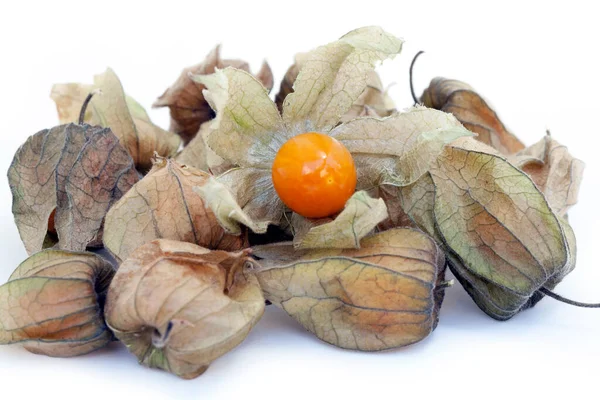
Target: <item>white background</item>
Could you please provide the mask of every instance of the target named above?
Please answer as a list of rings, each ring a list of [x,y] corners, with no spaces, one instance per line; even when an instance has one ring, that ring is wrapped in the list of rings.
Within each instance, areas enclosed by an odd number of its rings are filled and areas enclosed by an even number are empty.
[[[91,82],[93,75],[111,66],[120,77],[127,92],[148,108],[156,123],[168,128],[168,110],[150,110],[150,105],[178,76],[182,68],[201,61],[216,43],[223,43],[223,56],[245,58],[256,70],[265,57],[270,63],[279,82],[296,53],[331,41],[357,27],[377,24],[406,40],[403,54],[379,68],[385,83],[397,82],[390,91],[399,108],[412,105],[408,87],[408,64],[417,50],[427,50],[416,66],[415,81],[419,94],[436,75],[466,80],[491,101],[507,126],[529,145],[541,138],[546,128],[587,164],[579,203],[569,215],[577,236],[579,248],[577,269],[556,289],[559,293],[583,301],[600,301],[599,222],[600,184],[599,128],[600,94],[598,43],[600,28],[592,2],[530,3],[445,1],[433,4],[422,1],[393,1],[386,5],[375,1],[347,2],[337,7],[322,1],[281,1],[264,4],[257,1],[195,1],[186,4],[171,0],[158,4],[100,1],[94,3],[51,1],[35,4],[14,1],[0,5],[0,168],[2,175],[0,186],[0,282],[26,257],[11,216],[11,197],[5,175],[15,150],[29,135],[58,123],[54,105],[48,96],[53,82]],[[243,344],[215,362],[203,376],[188,382],[163,372],[145,369],[118,343],[88,356],[71,359],[54,359],[33,355],[18,347],[0,347],[0,394],[1,398],[88,399],[181,399],[190,398],[213,399],[255,398],[270,399],[439,398],[597,398],[600,348],[600,310],[577,309],[545,298],[538,306],[506,322],[497,322],[482,314],[458,284],[447,291],[438,329],[425,341],[404,349],[376,354],[343,351],[318,341],[283,313],[271,306]]]

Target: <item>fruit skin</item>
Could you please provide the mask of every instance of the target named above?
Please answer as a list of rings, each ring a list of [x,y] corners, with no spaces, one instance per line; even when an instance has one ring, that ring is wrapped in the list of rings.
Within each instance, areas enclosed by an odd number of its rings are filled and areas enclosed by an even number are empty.
[[[290,209],[307,218],[321,218],[330,216],[342,210],[346,202],[354,193],[356,185],[356,168],[351,154],[342,144],[335,139],[324,134],[313,132],[308,132],[296,136],[286,142],[279,150],[274,160],[272,168],[272,177],[274,186],[280,198]]]

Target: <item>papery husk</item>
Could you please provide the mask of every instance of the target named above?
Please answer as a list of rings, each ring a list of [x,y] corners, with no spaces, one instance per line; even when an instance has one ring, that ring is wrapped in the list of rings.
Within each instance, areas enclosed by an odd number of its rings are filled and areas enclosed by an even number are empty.
[[[24,348],[33,353],[56,357],[71,357],[89,353],[105,346],[112,340],[112,334],[104,323],[103,314],[104,299],[114,272],[112,266],[104,259],[92,253],[62,251],[49,249],[35,254],[23,262],[12,274],[6,284],[0,286],[0,344],[22,344]]]
[[[95,76],[93,85],[75,83],[61,84],[55,84],[52,89],[51,98],[55,101],[61,123],[78,122],[79,112],[87,95],[94,90],[98,91],[90,103],[84,121],[91,124],[110,128],[133,159],[138,170],[145,172],[152,166],[152,158],[155,152],[164,157],[172,156],[178,151],[181,142],[178,136],[153,124],[143,107],[131,97],[125,95],[121,82],[113,70],[109,68],[103,73]]]
[[[336,41],[315,49],[302,59],[302,65],[293,86],[294,91],[286,96],[283,102],[282,111],[283,120],[288,127],[305,126],[306,121],[310,121],[312,126],[318,131],[327,132],[337,125],[345,114],[349,111],[365,90],[369,81],[369,75],[378,63],[387,59],[393,59],[402,49],[403,41],[376,26],[357,28],[349,32]]]
[[[545,196],[553,210],[560,216],[565,216],[569,209],[576,204],[585,166],[583,162],[570,154],[566,146],[562,145],[548,134],[535,144],[524,149],[515,155],[509,158],[510,162],[528,174],[536,185]]]
[[[137,182],[138,175],[131,157],[110,129],[87,125],[67,124],[39,132],[29,137],[16,153],[8,172],[8,178],[13,198],[13,212],[17,227],[28,254],[33,254],[45,247],[56,245],[63,250],[83,251],[88,247],[96,247],[102,243],[102,230],[105,216],[111,206]]]
[[[371,197],[364,191],[358,191],[348,200],[343,210],[333,218],[311,219],[306,218],[294,213],[290,221],[294,236],[294,246],[299,249],[335,248],[339,249],[352,248],[359,248],[361,239],[373,231],[377,225],[388,217],[386,205],[382,199],[375,199]]]
[[[378,74],[374,71],[368,72],[367,84],[362,94],[357,98],[352,106],[340,120],[341,123],[347,122],[358,117],[363,117],[367,116],[376,117],[385,117],[393,114],[396,110],[394,103],[385,89]],[[293,85],[303,65],[303,61],[307,57],[307,53],[300,53],[295,56],[295,63],[289,67],[280,85],[279,91],[275,98],[275,102],[280,112],[283,110],[283,103],[286,96],[293,92]]]
[[[504,155],[510,155],[522,150],[525,146],[515,135],[508,131],[496,113],[478,93],[469,85],[461,81],[437,77],[432,80],[429,87],[425,90],[420,100],[425,106],[451,113],[468,129],[476,134],[478,140],[496,149]]]
[[[170,131],[174,132],[181,137],[184,145],[188,144],[198,133],[202,124],[214,118],[215,114],[204,97],[203,92],[204,86],[192,80],[190,75],[206,75],[214,73],[216,69],[222,69],[228,67],[234,67],[250,73],[250,68],[247,62],[236,59],[222,59],[220,55],[220,44],[210,52],[202,63],[184,69],[179,77],[172,86],[165,91],[154,103],[152,107],[169,107],[171,118]],[[255,76],[269,92],[272,88],[274,80],[272,72],[266,60],[259,71]]]
[[[426,173],[445,145],[460,137],[474,135],[450,114],[419,106],[384,118],[373,117],[357,118],[345,123],[339,123],[364,93],[375,66],[381,61],[394,57],[402,48],[402,41],[377,27],[364,27],[350,32],[338,40],[301,55],[302,65],[293,83],[294,91],[286,96],[279,111],[260,82],[246,72],[231,68],[220,69],[211,75],[196,76],[192,78],[205,86],[205,97],[216,113],[216,118],[209,122],[203,134],[204,148],[212,151],[225,163],[234,167],[215,178],[230,189],[239,206],[252,220],[262,224],[285,225],[285,230],[298,235],[294,241],[297,247],[354,247],[388,216],[384,206],[372,197],[382,185],[408,186]],[[365,196],[361,207],[346,210],[325,220],[312,220],[293,215],[286,219],[286,208],[275,192],[271,176],[271,167],[279,148],[288,140],[298,134],[312,131],[327,134],[340,141],[351,152],[357,167],[357,195],[364,190]],[[370,221],[360,229],[352,229],[357,225],[335,220],[349,216],[355,221]],[[374,205],[383,212],[374,212]],[[351,207],[358,202],[347,202]],[[340,225],[351,229],[339,229]]]
[[[409,229],[392,229],[363,239],[359,249],[294,250],[292,244],[278,244],[254,247],[253,254],[261,259],[252,272],[256,274],[266,299],[285,311],[309,331],[325,342],[344,348],[366,351],[379,351],[408,345],[426,338],[436,327],[444,294],[443,286],[445,265],[444,255],[432,239],[417,230]]]
[[[136,250],[121,266],[115,277],[108,294],[105,308],[107,323],[118,339],[122,341],[144,366],[165,370],[185,379],[192,379],[203,373],[213,361],[241,343],[263,314],[265,303],[256,277],[244,272],[244,265],[254,263],[246,251],[231,253],[223,251],[212,251],[193,244],[162,239],[145,244]]]
[[[552,289],[575,267],[575,237],[567,222],[553,211],[544,196],[527,175],[507,162],[505,158],[493,152],[486,152],[485,147],[470,139],[461,139],[446,148],[439,158],[437,165],[426,175],[410,187],[402,188],[400,194],[404,210],[417,225],[436,239],[446,251],[451,269],[481,309],[495,319],[505,320],[534,305],[543,297],[539,288]]]
[[[465,129],[455,117],[450,114],[421,106],[416,106],[383,119],[370,117],[356,119],[338,126],[331,131],[329,135],[344,145],[351,153],[357,168],[357,189],[368,189],[382,185],[408,186],[428,171],[446,144],[450,143],[459,138],[474,136],[471,132]]]
[[[194,191],[210,182],[212,177],[205,172],[180,164],[174,160],[157,157],[153,167],[146,176],[133,186],[130,191],[112,207],[106,217],[104,240],[105,247],[120,261],[127,259],[138,247],[155,239],[168,239],[197,244],[207,248],[232,251],[245,248],[248,244],[245,230],[228,221],[234,218],[244,218],[244,213],[230,217],[231,208],[237,206],[228,192],[216,193],[207,203]]]
[[[193,167],[200,170],[208,172],[213,175],[218,176],[235,167],[231,162],[226,161],[215,153],[208,145],[206,141],[210,132],[210,120],[202,124],[198,133],[182,151],[177,154],[175,160],[182,164]]]

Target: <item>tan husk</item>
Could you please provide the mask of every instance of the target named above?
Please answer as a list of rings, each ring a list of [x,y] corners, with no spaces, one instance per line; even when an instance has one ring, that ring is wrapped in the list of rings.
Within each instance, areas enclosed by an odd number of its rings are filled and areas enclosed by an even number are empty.
[[[29,352],[56,357],[69,357],[85,354],[101,348],[110,342],[112,335],[103,321],[103,300],[114,272],[111,265],[100,257],[92,253],[81,253],[57,250],[44,250],[28,258],[13,272],[8,282],[0,287],[0,344],[21,343]]]
[[[214,118],[215,114],[205,99],[203,93],[204,86],[192,80],[189,75],[205,75],[214,73],[216,69],[221,69],[231,66],[245,71],[250,72],[249,64],[244,61],[235,59],[222,59],[220,55],[220,44],[210,52],[202,63],[184,69],[175,83],[162,94],[154,103],[152,107],[169,107],[171,118],[170,131],[177,133],[182,139],[185,146],[189,143],[193,147],[200,144],[189,142],[196,136],[202,124]],[[256,77],[269,92],[272,88],[274,79],[272,72],[268,64],[264,62]]]
[[[435,226],[434,212],[433,211],[435,199],[435,186],[430,173],[428,172],[411,185],[405,187],[397,188],[397,192],[403,211],[417,227],[436,239],[439,244],[444,243],[437,233]]]
[[[55,101],[60,119],[62,123],[77,122],[81,106],[88,93],[95,89],[99,89],[99,93],[94,96],[86,113],[84,121],[110,128],[130,154],[139,170],[144,172],[151,168],[154,151],[162,156],[170,156],[175,154],[179,147],[181,142],[178,136],[153,124],[142,106],[133,99],[125,95],[122,85],[114,71],[109,68],[102,74],[94,76],[94,85],[90,85],[74,83],[53,85],[51,98]]]
[[[267,224],[263,223],[256,223],[250,219],[248,215],[244,213],[233,197],[229,189],[212,176],[207,179],[202,186],[197,186],[193,187],[193,191],[201,197],[204,203],[215,215],[220,225],[227,232],[231,234],[240,235],[243,231],[240,224],[249,228],[256,233],[265,233],[267,229]]]
[[[332,129],[351,108],[364,91],[369,81],[369,75],[378,63],[384,60],[394,58],[401,50],[403,41],[375,26],[359,28],[349,32],[336,41],[315,49],[303,58],[301,67],[293,86],[294,91],[286,96],[283,102],[282,111],[283,120],[288,127],[296,127],[305,126],[307,121],[317,130],[326,132]]]
[[[491,146],[506,155],[513,154],[523,149],[524,145],[517,137],[507,130],[495,112],[475,90],[464,82],[439,77],[432,80],[429,87],[425,90],[420,100],[425,106],[451,113],[469,130],[478,134],[477,140]]]
[[[294,231],[294,245],[297,249],[310,248],[336,248],[340,249],[347,248],[360,248],[360,240],[374,230],[377,225],[388,217],[386,205],[382,199],[373,199],[364,191],[355,192],[347,202],[344,209],[334,218],[326,218],[317,220],[305,218],[297,214],[293,214],[291,224]]]
[[[545,196],[553,210],[560,216],[564,216],[571,207],[576,204],[585,165],[582,161],[575,158],[569,153],[567,147],[554,140],[549,134],[535,144],[524,149],[509,159],[512,164],[518,167],[528,174],[536,185]]]
[[[329,135],[338,140],[352,153],[357,169],[357,188],[368,189],[384,184],[403,186],[411,184],[428,171],[445,145],[459,138],[473,136],[471,132],[465,129],[455,117],[449,114],[420,106],[416,106],[383,119],[370,117],[356,119],[334,128]]]
[[[222,157],[218,156],[206,143],[207,138],[210,132],[210,120],[201,125],[197,135],[188,145],[184,147],[182,151],[177,154],[175,158],[178,162],[215,175],[219,175],[236,166],[230,162],[225,161]]]
[[[390,115],[396,110],[393,102],[384,89],[383,85],[379,76],[375,71],[369,71],[366,86],[363,92],[355,101],[349,110],[341,117],[340,122],[344,123],[358,117],[370,116],[375,117],[385,117]],[[308,57],[308,53],[300,53],[295,56],[295,63],[289,67],[280,85],[279,91],[275,98],[275,103],[281,112],[283,109],[283,103],[286,96],[294,91],[293,86],[303,64]]]
[[[114,333],[139,360],[141,364],[154,368],[160,368],[186,379],[194,378],[204,372],[211,362],[241,343],[264,312],[264,299],[255,276],[244,273],[244,265],[254,263],[246,251],[231,253],[223,251],[212,251],[193,244],[161,239],[150,242],[137,249],[120,267],[109,290],[105,310],[107,323]]]
[[[501,155],[485,151],[487,147],[469,138],[463,138],[450,145],[443,151],[434,167],[414,184],[399,191],[404,210],[417,225],[436,239],[444,248],[448,255],[450,267],[482,310],[498,320],[509,319],[520,311],[532,306],[542,297],[537,290],[543,287],[551,289],[574,267],[575,250],[574,237],[568,223],[553,212],[544,196],[527,175],[510,164]]]
[[[258,257],[264,258],[254,270],[266,299],[284,310],[304,327],[322,340],[342,348],[370,351],[376,351],[405,346],[421,340],[430,334],[437,324],[439,308],[444,294],[441,285],[444,278],[445,258],[433,240],[421,232],[411,229],[392,229],[363,239],[359,249],[336,249],[295,251],[293,246],[281,244],[262,246],[253,249],[253,253]]]
[[[470,269],[466,268],[461,259],[451,254],[448,254],[449,265],[454,274],[479,307],[489,315],[496,319],[501,320],[509,319],[517,312],[525,310],[536,305],[544,296],[540,291],[536,291],[529,295],[522,295],[506,289],[498,285],[472,273]],[[575,268],[576,262],[576,239],[573,231],[567,222],[559,217],[560,222],[565,234],[568,258],[566,263],[544,282],[543,287],[550,290],[554,289],[558,283]]]
[[[265,224],[283,225],[286,231],[299,234],[294,243],[300,247],[353,247],[379,223],[387,217],[381,213],[371,219],[373,208],[368,205],[377,201],[369,196],[377,194],[381,185],[408,186],[425,173],[446,144],[460,137],[474,135],[450,114],[419,106],[384,118],[364,116],[343,123],[345,114],[356,118],[356,104],[370,100],[369,91],[365,92],[375,67],[379,62],[393,57],[401,51],[403,41],[377,27],[363,27],[350,32],[339,39],[298,57],[298,72],[293,84],[293,90],[283,98],[279,96],[281,112],[271,100],[263,86],[247,72],[229,68],[211,74],[192,78],[205,86],[205,97],[217,114],[202,132],[204,154],[214,152],[214,165],[207,159],[206,165],[212,172],[223,167],[232,168],[216,177],[220,182],[229,187],[240,208],[253,220]],[[278,150],[287,140],[304,132],[321,132],[338,140],[352,153],[357,169],[357,193],[364,191],[364,206],[354,208],[325,220],[311,220],[289,213],[275,191],[271,176],[271,168]],[[350,213],[356,222],[369,221],[360,230],[352,230],[357,224],[347,224],[344,220]],[[352,208],[357,202],[348,201],[347,206]],[[288,75],[296,75],[292,69]],[[349,229],[338,229],[342,225]]]
[[[180,164],[174,160],[157,157],[153,167],[145,177],[133,186],[131,190],[112,207],[106,217],[104,240],[104,245],[119,261],[124,260],[137,248],[145,243],[161,238],[193,243],[212,249],[237,250],[247,247],[247,241],[245,230],[227,228],[225,221],[231,225],[228,204],[233,201],[230,194],[222,193],[207,203],[193,190],[210,182],[211,176],[205,172]]]
[[[377,192],[377,196],[383,200],[386,206],[388,213],[388,218],[387,218],[378,224],[377,228],[381,231],[387,230],[396,227],[410,227],[414,228],[418,226],[413,222],[408,214],[404,211],[400,197],[397,192],[402,189],[391,185],[379,185]]]
[[[30,137],[17,151],[8,172],[8,178],[13,198],[13,214],[22,240],[28,253],[32,254],[57,242],[60,249],[81,251],[90,246],[101,245],[104,218],[108,210],[138,179],[133,160],[110,130],[96,126],[68,124],[41,131]]]

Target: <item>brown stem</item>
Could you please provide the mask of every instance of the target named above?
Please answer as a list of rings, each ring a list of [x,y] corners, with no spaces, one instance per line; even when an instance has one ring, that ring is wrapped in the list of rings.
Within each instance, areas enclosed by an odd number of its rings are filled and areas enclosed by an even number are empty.
[[[424,53],[424,51],[419,51],[414,57],[411,63],[409,71],[410,87],[412,97],[414,101],[415,105],[419,103],[419,101],[416,95],[414,90],[413,79],[413,69],[415,62],[420,55]]]
[[[85,99],[82,105],[81,110],[79,116],[78,124],[81,125],[84,123],[85,115],[87,108],[88,105],[92,98],[95,94],[99,93],[99,89],[97,89],[90,92]]]
[[[567,304],[579,307],[590,308],[600,308],[600,303],[585,303],[572,300],[566,298],[561,296],[546,288],[542,287],[538,291],[554,299]]]

